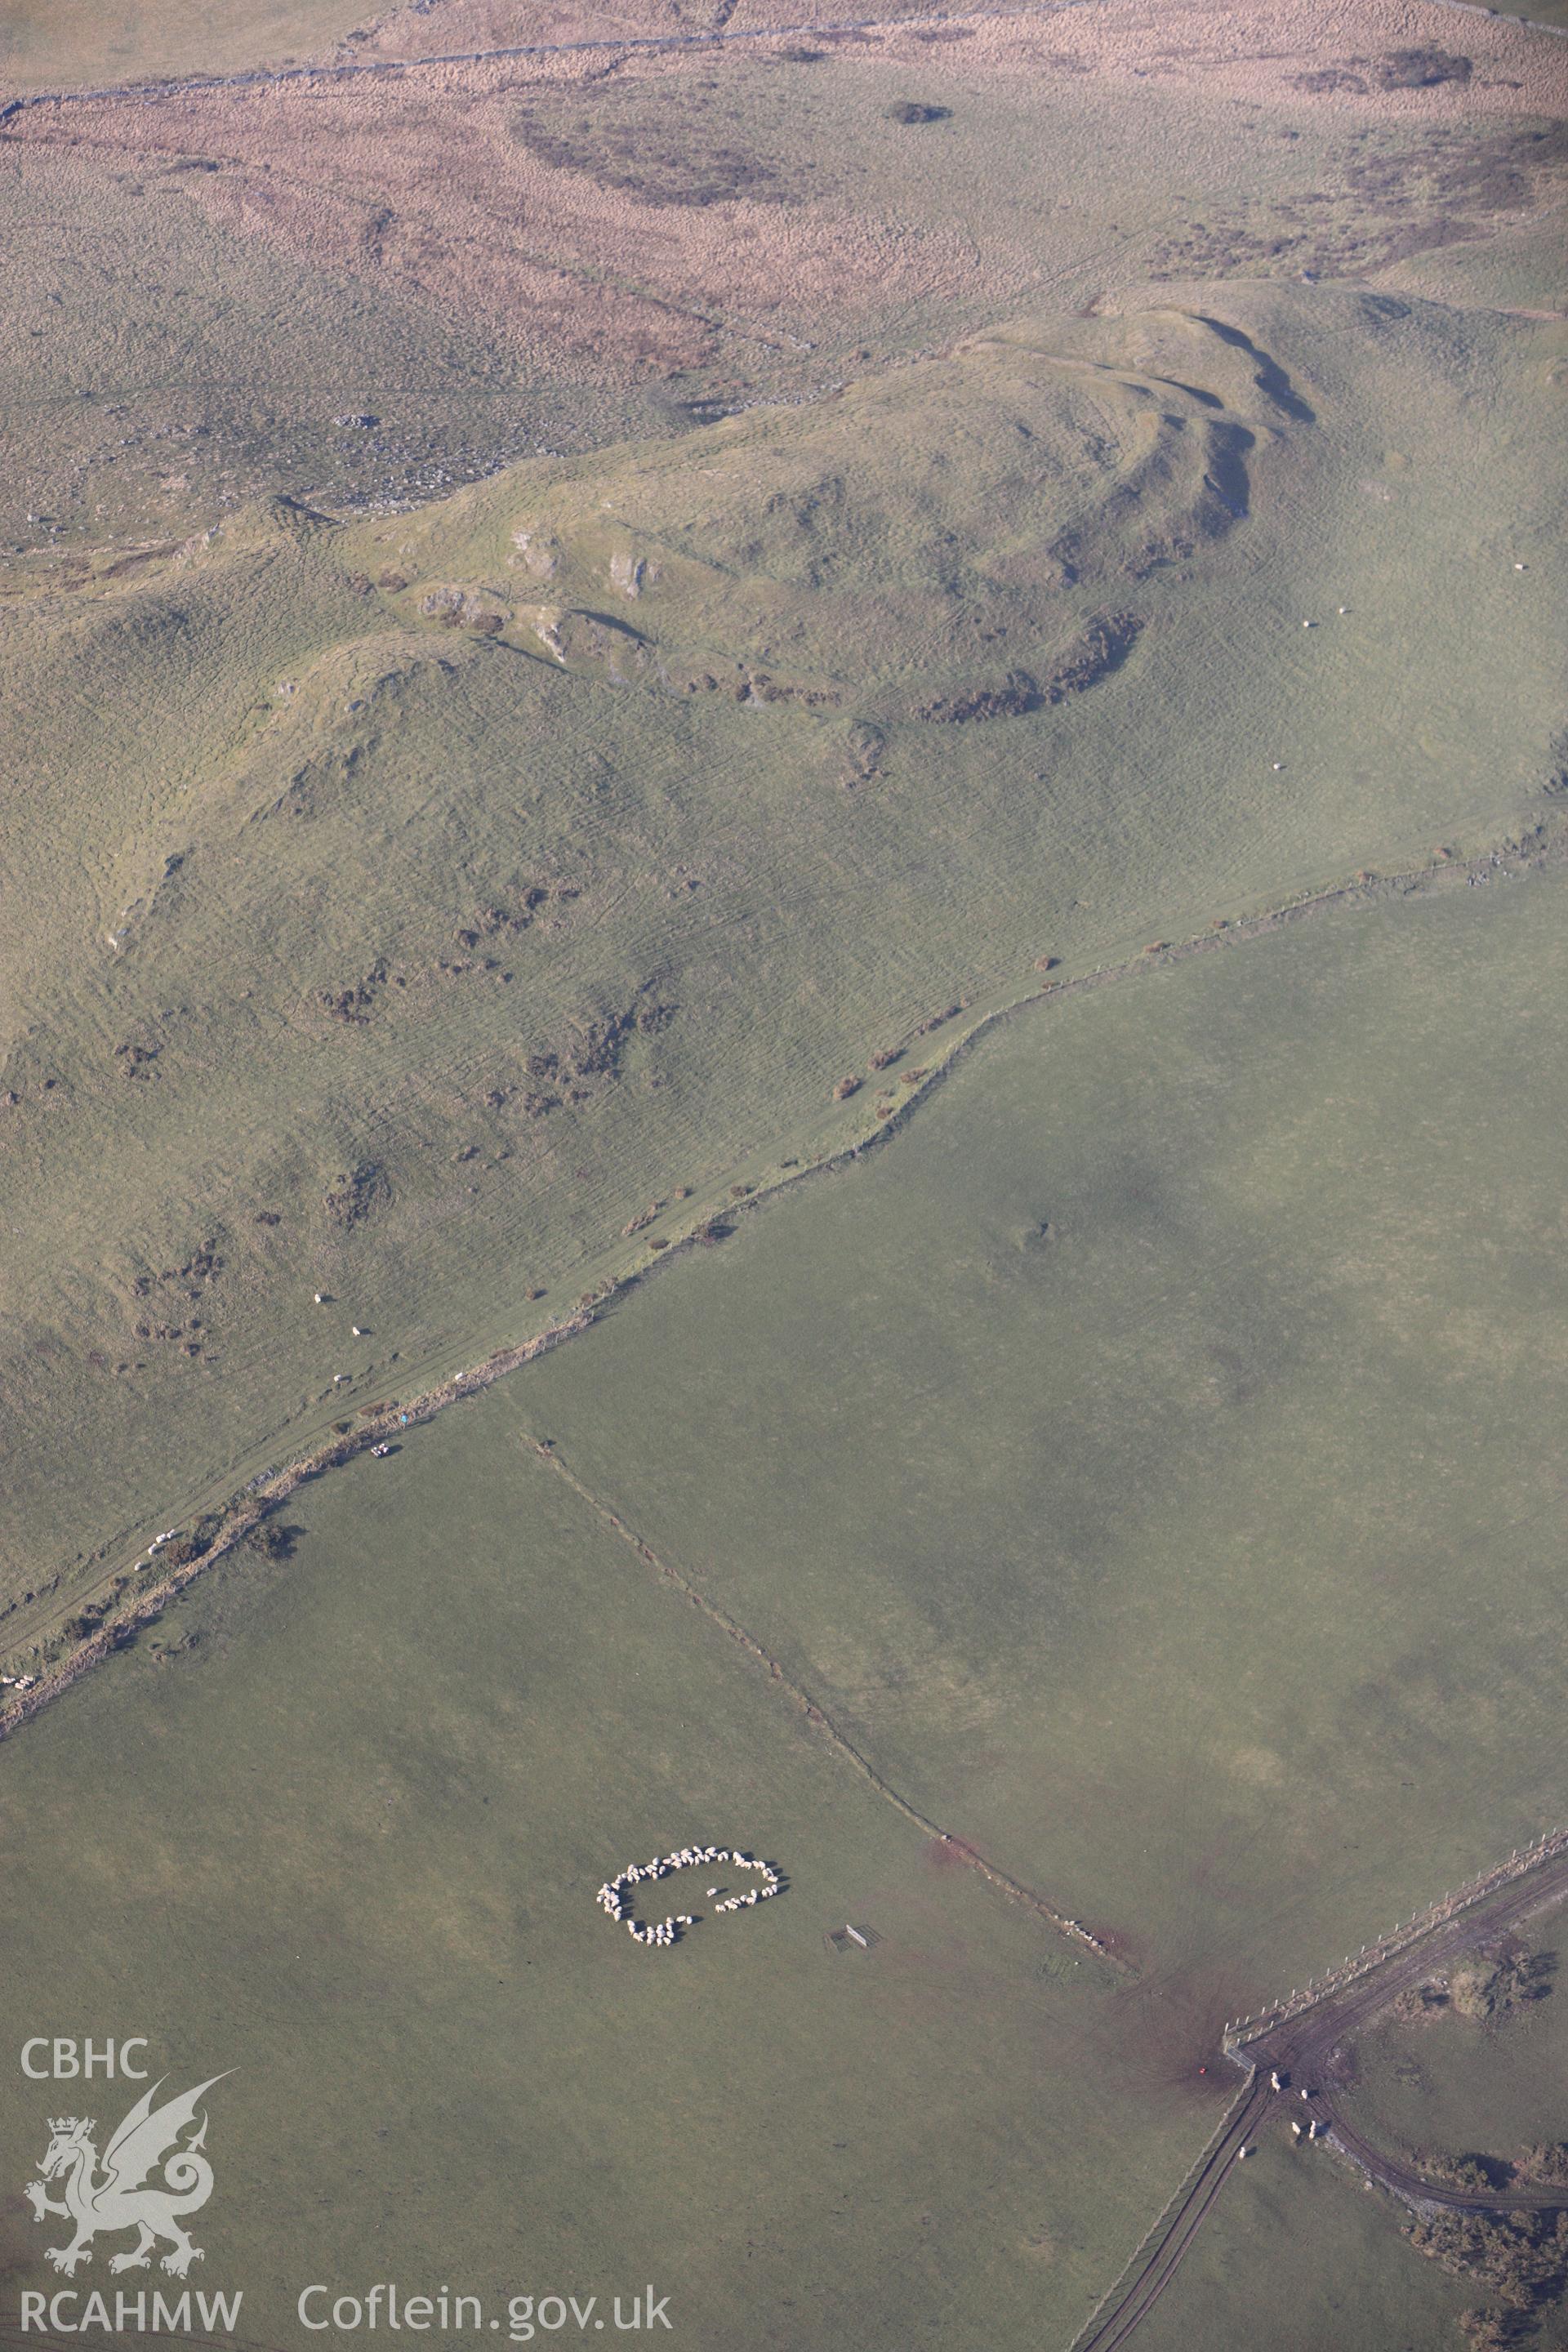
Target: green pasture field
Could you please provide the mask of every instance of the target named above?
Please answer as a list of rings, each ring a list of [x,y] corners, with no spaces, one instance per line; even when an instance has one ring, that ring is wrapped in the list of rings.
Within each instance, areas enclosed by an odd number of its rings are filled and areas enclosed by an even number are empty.
[[[1173,2281],[1136,2333],[1137,2352],[1464,2352],[1458,2317],[1486,2300],[1482,2288],[1451,2278],[1411,2250],[1400,2231],[1405,2210],[1381,2192],[1365,2192],[1361,2175],[1322,2147],[1295,2147],[1282,2130],[1264,2136],[1245,2165],[1234,2169],[1222,2195]],[[1542,2352],[1555,2337],[1528,2338]]]
[[[0,845],[7,912],[0,1125],[14,1243],[5,1365],[16,1456],[2,1542],[16,1655],[51,1632],[145,1539],[353,1414],[517,1339],[753,1184],[876,1126],[875,1087],[835,1105],[834,1086],[931,1014],[1031,990],[1042,951],[1069,976],[1370,865],[1386,870],[1492,839],[1551,809],[1554,556],[1531,524],[1552,458],[1509,387],[1536,381],[1554,329],[1313,289],[1232,289],[1218,329],[1178,304],[1116,322],[1043,320],[806,409],[757,413],[637,450],[517,468],[427,516],[338,529],[274,501],[171,554],[108,565],[7,620],[9,689],[24,709]],[[1058,701],[968,724],[919,715],[1072,663],[1106,613],[1142,624],[1120,668]],[[1240,466],[1252,512],[1225,527],[1208,482]],[[616,587],[616,564],[647,561],[635,601]],[[621,1238],[656,1200],[662,1223]],[[1100,449],[1087,493],[1076,457]]]
[[[1460,310],[1498,308],[1542,309],[1568,317],[1568,261],[1557,222],[1542,219],[1488,247],[1456,247],[1421,253],[1385,274],[1384,283],[1391,293],[1443,302]],[[1548,401],[1560,392],[1563,380],[1563,353],[1559,350],[1547,362],[1541,373],[1540,392]]]
[[[1555,1427],[1565,1377],[1561,1233],[1563,883],[1553,873],[1335,912],[1282,933],[1018,1017],[957,1071],[905,1133],[854,1169],[804,1188],[515,1382],[529,1425],[676,1570],[751,1631],[892,1787],[1138,1965],[1125,2024],[1152,2080],[1177,2077],[1211,2050],[1223,2024],[1285,1994],[1562,1815]]]
[[[294,2299],[310,2282],[475,2293],[493,2313],[510,2294],[667,2294],[677,2344],[819,2347],[827,2326],[871,2347],[1062,2342],[1208,2132],[1224,2094],[1216,2083],[1152,2093],[1105,2037],[1111,1995],[1093,1961],[963,1868],[933,1861],[924,1838],[842,1763],[767,1675],[598,1521],[525,1444],[520,1390],[502,1388],[294,1499],[292,1561],[235,1560],[0,1756],[0,1825],[7,1895],[6,2015],[13,2033],[144,2033],[171,2092],[233,2068],[206,2101],[216,2188],[195,2233],[207,2252],[190,2285],[246,2291],[239,2336],[272,2346],[309,2344]],[[705,1885],[750,1883],[721,1864],[661,1883],[641,1911],[709,1914],[674,1950],[640,1949],[596,1907],[594,1890],[627,1862],[692,1842],[747,1847],[780,1866],[788,1889],[752,1912],[715,1920]],[[26,2083],[11,2064],[0,2093],[9,2179],[3,2242],[7,2297],[63,2284],[40,2258],[59,2228],[37,2229],[16,2195],[71,2085]],[[171,2284],[158,2272],[110,2281],[107,2240],[78,2288]],[[100,2147],[132,2092],[95,2082]],[[841,1957],[823,1938],[848,1919],[882,1940]]]
[[[1563,1377],[1556,1271],[1563,883],[1552,873],[1369,904],[1017,1017],[964,1061],[909,1130],[846,1175],[813,1180],[550,1360],[291,1499],[292,1560],[238,1555],[1,1754],[14,2014],[38,2031],[146,2032],[171,2070],[240,2069],[212,2098],[228,2203],[211,2205],[206,2285],[245,2284],[259,2335],[291,2344],[290,2300],[309,2279],[448,2281],[486,2295],[670,2282],[697,2343],[747,2341],[764,2303],[774,2341],[818,2344],[826,2311],[874,2343],[1067,2341],[1205,2142],[1233,2081],[1213,2059],[1219,2024],[1555,1815],[1551,1434]],[[1461,2298],[1338,2178],[1287,2176],[1270,2141],[1227,2197],[1153,2327],[1198,2307],[1215,2345],[1239,2344],[1282,2275],[1265,2226],[1296,2232],[1286,2270],[1338,2249],[1347,2345],[1426,2347]],[[692,1839],[750,1844],[789,1874],[783,1900],[664,1953],[637,1951],[594,1909],[592,1889],[623,1860]],[[1137,1972],[1122,1979],[949,1861],[845,1764],[782,1685],[682,1596],[662,1562],[749,1628],[899,1793],[1111,1941]],[[656,1551],[637,1554],[532,1450],[541,1439]],[[1242,2199],[1264,2196],[1246,2225],[1258,2275],[1217,2312]],[[44,2105],[5,2088],[6,2145],[31,2145]],[[822,1944],[842,1916],[883,1936],[864,1963]],[[5,2244],[17,2284],[47,2283],[23,2215]]]

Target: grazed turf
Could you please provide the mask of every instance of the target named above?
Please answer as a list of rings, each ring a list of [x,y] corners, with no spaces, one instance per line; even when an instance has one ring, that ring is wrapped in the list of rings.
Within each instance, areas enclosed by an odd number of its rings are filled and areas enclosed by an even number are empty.
[[[195,174],[178,154],[121,168],[75,147],[56,154],[26,153],[0,145],[0,219],[12,268],[0,374],[13,449],[0,513],[0,542],[20,546],[165,547],[273,491],[353,503],[424,501],[517,457],[672,427],[671,402],[635,387],[607,392],[581,363],[542,372],[522,367],[481,320],[437,312],[418,288],[389,276],[360,281],[244,237],[205,215],[190,195]]]
[[[1416,2257],[1401,2236],[1402,2210],[1392,2200],[1363,2189],[1359,2176],[1325,2148],[1297,2147],[1283,2134],[1266,2137],[1235,2175],[1175,2279],[1138,2331],[1139,2352],[1181,2352],[1196,2342],[1220,2352],[1321,2352],[1328,2343],[1342,2352],[1460,2352],[1458,2317],[1484,2298]]]
[[[279,505],[240,515],[216,537],[15,614],[9,679],[40,731],[16,765],[4,835],[11,1003],[0,1135],[25,1246],[13,1266],[11,1406],[25,1460],[5,1526],[8,1587],[63,1613],[101,1544],[161,1525],[328,1425],[334,1409],[401,1392],[526,1332],[605,1268],[626,1224],[685,1182],[705,1202],[875,1119],[873,1087],[835,1110],[834,1084],[927,1014],[1027,983],[1042,949],[1075,970],[1320,879],[1488,835],[1537,808],[1551,770],[1551,562],[1510,504],[1544,462],[1504,390],[1550,330],[1331,297],[1347,335],[1320,342],[1291,296],[1257,290],[1216,330],[1183,309],[1016,331],[810,409],[734,420],[638,454],[522,468],[417,521],[337,530]],[[1494,374],[1488,469],[1459,469],[1478,352]],[[1369,333],[1384,409],[1355,426],[1370,394],[1349,330]],[[70,1456],[73,1528],[62,1542],[54,1464]],[[1131,646],[1097,684],[1095,650],[1125,628]],[[1089,438],[1100,452],[1087,497],[1073,468]]]
[[[652,1545],[752,1632],[874,1763],[934,1818],[1136,1958],[1147,1974],[1129,2001],[1153,2078],[1195,2064],[1221,2024],[1330,1964],[1561,1811],[1554,1776],[1553,1418],[1564,1370],[1555,1258],[1562,883],[1542,877],[1342,916],[1021,1020],[954,1077],[908,1134],[854,1173],[772,1209],[711,1262],[696,1264],[517,1382],[531,1423]]]
[[[0,1758],[8,1897],[7,2012],[16,2032],[145,2032],[154,2066],[185,2083],[235,2068],[207,2101],[217,2189],[201,2217],[202,2286],[245,2288],[242,2335],[275,2345],[308,2344],[293,2299],[310,2280],[500,2294],[668,2293],[678,2341],[719,2352],[743,2342],[818,2347],[826,2315],[873,2347],[1066,2336],[1119,2246],[1207,2129],[1201,2105],[1148,2097],[1094,2030],[1108,1996],[1053,1937],[963,1869],[939,1868],[901,1818],[848,1773],[758,1669],[605,1531],[522,1444],[517,1396],[501,1390],[297,1499],[298,1554],[278,1569],[236,1562]],[[788,1874],[781,1899],[721,1922],[702,1891],[722,1870],[664,1883],[657,1907],[709,1914],[675,1951],[643,1951],[598,1911],[593,1890],[623,1864],[691,1841],[753,1847]],[[0,2084],[0,2134],[16,2168],[40,2154],[58,2086],[25,2084],[13,2065]],[[18,2212],[5,2237],[12,2291],[59,2284],[40,2258],[54,2235]],[[882,1937],[872,1951],[836,1957],[823,1937],[850,1918]],[[93,2111],[113,2121],[118,2087],[96,2084]]]
[[[0,138],[8,254],[7,470],[0,1056],[9,1450],[0,1574],[7,1671],[48,1652],[147,1533],[544,1319],[858,1134],[987,1009],[1258,905],[1555,822],[1563,760],[1560,671],[1561,45],[1450,10],[1115,1],[1045,18],[261,92],[26,111]],[[1177,2181],[1232,2085],[1209,2060],[1217,2027],[1560,1813],[1553,1445],[1561,1420],[1562,879],[1380,899],[1063,1004],[989,1042],[894,1147],[694,1254],[584,1346],[293,1502],[294,1562],[238,1559],[3,1752],[10,2012],[40,2032],[146,2031],[175,2073],[218,2072],[208,2284],[245,2284],[250,2332],[283,2342],[305,2277],[603,2294],[657,2281],[697,2344],[1030,2344],[1067,2336]],[[1384,2207],[1266,2148],[1151,2324],[1151,2341],[1427,2348],[1459,2299],[1397,2242]],[[671,1955],[635,1952],[590,1902],[626,1855],[700,1834],[754,1841],[791,1874],[786,1901]],[[14,26],[10,82],[250,58],[346,28],[328,11],[159,10]],[[1118,1981],[931,1849],[675,1587],[659,1557],[752,1630],[890,1787],[1115,1947]],[[582,12],[461,0],[371,41],[568,37]],[[640,1559],[525,1444],[531,1433],[656,1548]],[[3,2084],[5,2146],[37,2156],[46,2104]],[[884,1936],[865,1964],[820,1940],[846,1915]],[[50,2284],[19,2212],[0,2263]]]
[[[284,2342],[290,2283],[351,2264],[379,2210],[400,2263],[501,2284],[509,2258],[588,2291],[665,2262],[701,2341],[723,2345],[765,2297],[778,2342],[819,2342],[822,2312],[845,2309],[872,2342],[1066,2337],[1202,2143],[1230,2080],[1196,2074],[1223,2017],[1512,1837],[1551,1795],[1553,1594],[1542,1531],[1560,1365],[1553,1265],[1560,881],[1545,877],[1363,908],[1022,1019],[961,1069],[909,1134],[846,1179],[825,1179],[634,1301],[609,1328],[291,1506],[306,1534],[290,1565],[236,1561],[4,1753],[17,2015],[161,2035],[160,2064],[239,2065],[224,2142],[236,2196],[208,2232]],[[1117,1940],[1142,1969],[1126,1991],[1075,1982],[1070,1948],[922,1847],[753,1664],[592,1517],[524,1441],[545,1435],[696,1583],[754,1629],[895,1786]],[[702,1835],[756,1843],[790,1873],[785,1901],[672,1955],[637,1953],[585,1900],[613,1862]],[[1321,2226],[1366,2276],[1360,2328],[1443,2308],[1448,2292],[1390,2239],[1406,2281],[1340,2208]],[[822,1927],[860,1915],[887,1936],[858,1979],[820,1944]],[[471,2192],[473,2149],[504,2150],[517,2240]],[[823,2005],[860,1982],[888,1994],[875,2019]],[[669,1985],[700,1988],[689,2021],[671,2031]],[[8,2092],[7,2142],[31,2119]],[[843,2190],[827,2158],[860,2155]]]

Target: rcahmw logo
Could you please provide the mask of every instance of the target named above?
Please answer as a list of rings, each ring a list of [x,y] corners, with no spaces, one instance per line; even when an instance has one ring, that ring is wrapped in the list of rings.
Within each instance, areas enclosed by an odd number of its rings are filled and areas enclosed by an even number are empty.
[[[75,2114],[51,2116],[37,2176],[23,2190],[37,2224],[68,2223],[68,2237],[44,2249],[46,2262],[69,2277],[93,2260],[93,2240],[134,2231],[134,2242],[109,2258],[111,2273],[149,2269],[156,2252],[162,2270],[182,2280],[205,2250],[193,2242],[185,2222],[207,2203],[214,2187],[213,2167],[205,2150],[209,2120],[201,2102],[224,2074],[157,2103],[164,2077],[143,2092],[103,2140],[95,2118]],[[20,2296],[23,2330],[182,2332],[189,2329],[193,2295],[80,2294],[73,2290]],[[99,2074],[144,2081],[146,2041],[137,2036],[118,2044],[36,2037],[22,2046],[21,2068],[31,2079],[88,2079]],[[238,2294],[195,2296],[202,2330],[234,2329],[243,2296]]]

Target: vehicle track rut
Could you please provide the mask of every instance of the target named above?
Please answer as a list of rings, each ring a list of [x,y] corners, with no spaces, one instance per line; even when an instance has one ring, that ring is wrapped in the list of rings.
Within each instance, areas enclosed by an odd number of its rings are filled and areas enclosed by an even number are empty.
[[[1231,2112],[1188,2186],[1145,2242],[1111,2296],[1074,2340],[1072,2352],[1120,2352],[1167,2288],[1248,2140],[1275,2115],[1309,2124],[1376,2184],[1416,2208],[1484,2213],[1568,2210],[1568,2189],[1526,2188],[1468,2190],[1436,2183],[1375,2148],[1339,2114],[1333,2096],[1318,2080],[1335,2053],[1382,2013],[1401,1992],[1414,1988],[1461,1954],[1568,1896],[1568,1841],[1553,1842],[1540,1859],[1291,2017],[1226,2046],[1226,2054],[1249,2073],[1247,2094]],[[1277,2074],[1283,2087],[1276,2093],[1269,2078]]]

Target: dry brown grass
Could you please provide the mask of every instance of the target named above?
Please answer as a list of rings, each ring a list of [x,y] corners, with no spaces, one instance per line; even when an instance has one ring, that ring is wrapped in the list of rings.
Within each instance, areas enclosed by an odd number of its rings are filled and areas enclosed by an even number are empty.
[[[1355,115],[1470,121],[1478,111],[1494,115],[1561,112],[1568,76],[1568,52],[1512,20],[1457,12],[1426,0],[1105,0],[1102,5],[1034,19],[988,18],[964,56],[964,70],[1005,69],[1031,58],[1043,68],[1149,81],[1271,105],[1284,101],[1346,109]],[[1400,74],[1389,61],[1426,49],[1467,58],[1472,70],[1438,83]],[[1344,76],[1316,93],[1301,89],[1299,77],[1317,72]],[[910,35],[895,35],[908,54],[915,54]]]
[[[611,378],[709,365],[722,348],[789,348],[780,304],[826,323],[879,303],[960,294],[972,251],[961,235],[931,230],[912,239],[891,223],[816,195],[811,179],[758,159],[748,166],[763,192],[749,195],[736,143],[702,150],[703,127],[685,119],[650,157],[651,123],[691,76],[685,51],[634,58],[617,75],[614,102],[595,89],[604,66],[586,57],[465,68],[437,67],[390,84],[375,79],[274,84],[248,92],[180,90],[151,105],[126,99],[32,108],[12,126],[25,142],[68,146],[146,174],[179,171],[184,195],[231,231],[352,276],[391,278],[447,310],[483,314],[514,338]],[[728,173],[737,192],[705,201]],[[684,182],[677,144],[690,142]]]
[[[866,197],[857,141],[844,152],[793,124],[781,93],[811,79],[763,42],[721,52],[725,74],[767,65],[774,78],[741,105],[712,95],[718,53],[704,46],[439,64],[433,54],[506,44],[692,32],[693,18],[668,0],[625,0],[611,11],[461,0],[427,17],[395,12],[336,55],[433,57],[405,76],[320,79],[30,109],[8,126],[13,139],[95,153],[110,167],[179,175],[184,198],[237,234],[352,276],[388,279],[447,310],[486,317],[511,339],[598,376],[629,379],[711,367],[721,356],[807,348],[795,330],[809,321],[814,341],[889,305],[961,299],[974,267],[973,241],[935,212],[918,227]],[[1324,7],[1301,0],[1110,0],[1066,17],[1001,12],[965,26],[962,46],[894,26],[823,48],[818,66],[889,137],[889,68],[920,68],[921,86],[897,104],[963,114],[963,89],[1055,91],[1079,79],[1150,81],[1322,115],[1448,121],[1563,110],[1568,51],[1507,19],[1465,18],[1416,0],[1362,0]],[[1438,53],[1455,61],[1444,79],[1401,72],[1388,61]],[[994,252],[986,263],[994,285],[1010,265]]]

